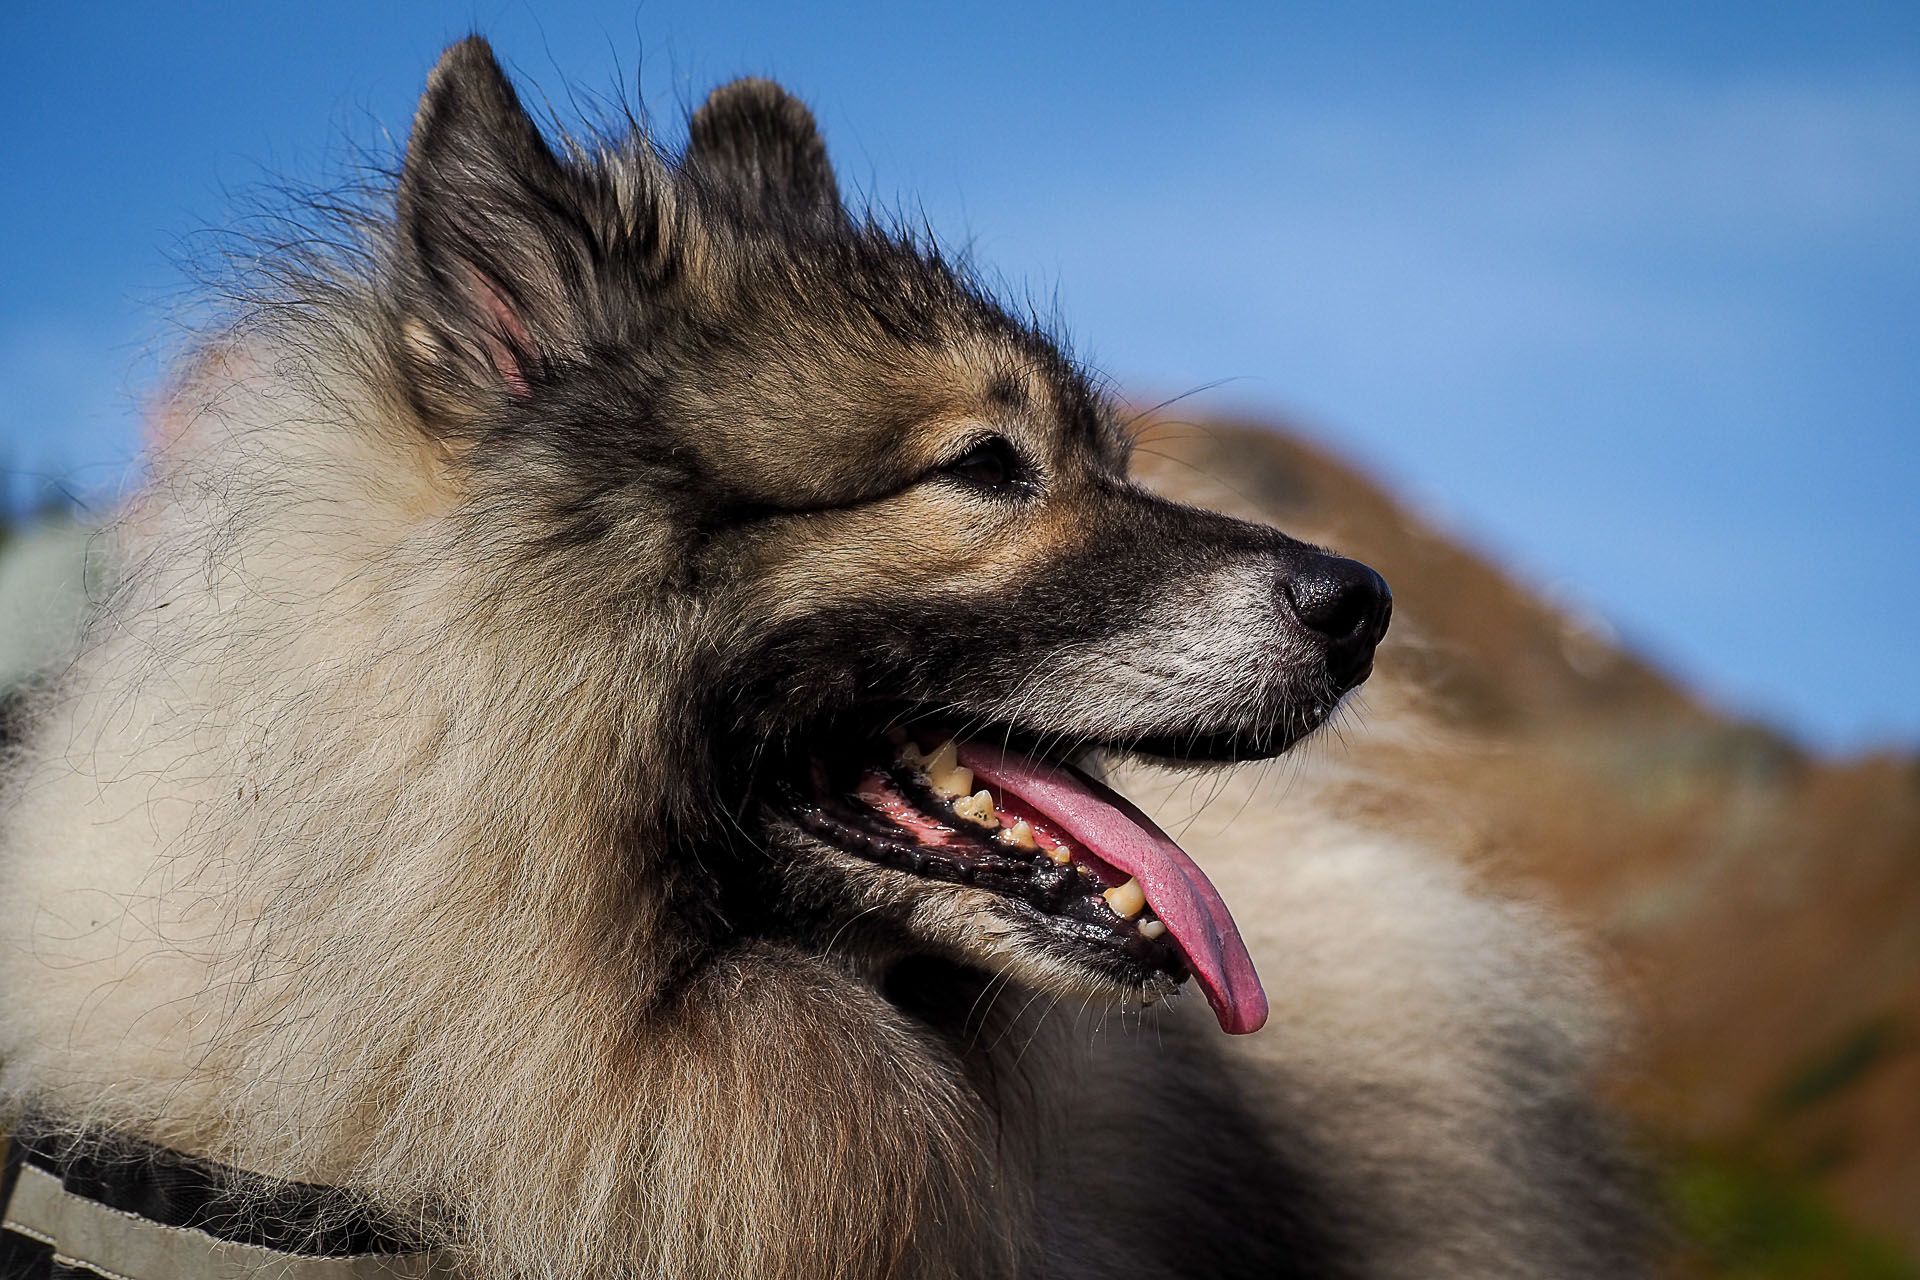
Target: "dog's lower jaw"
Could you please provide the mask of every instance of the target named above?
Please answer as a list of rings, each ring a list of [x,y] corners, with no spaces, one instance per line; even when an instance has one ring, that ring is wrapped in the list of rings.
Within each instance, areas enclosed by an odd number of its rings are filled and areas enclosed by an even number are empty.
[[[1149,1006],[1182,992],[1189,976],[1179,953],[1164,941],[1041,910],[1020,896],[958,881],[931,878],[828,844],[784,812],[769,810],[763,814],[766,847],[773,852],[772,887],[758,896],[783,904],[779,918],[763,918],[758,928],[796,948],[855,965],[867,974],[888,974],[903,962],[912,973],[921,960],[975,972],[1026,999],[1096,1013]],[[891,976],[879,984],[892,994],[906,990]]]

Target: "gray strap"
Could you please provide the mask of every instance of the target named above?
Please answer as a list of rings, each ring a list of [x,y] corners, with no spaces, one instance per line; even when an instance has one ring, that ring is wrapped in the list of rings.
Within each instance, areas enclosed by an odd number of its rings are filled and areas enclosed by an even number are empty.
[[[297,1255],[245,1243],[224,1240],[195,1229],[165,1225],[71,1194],[54,1175],[30,1165],[24,1166],[0,1226],[53,1247],[58,1261],[83,1267],[110,1280],[278,1280],[451,1280],[453,1270],[435,1253],[375,1254],[329,1257]]]

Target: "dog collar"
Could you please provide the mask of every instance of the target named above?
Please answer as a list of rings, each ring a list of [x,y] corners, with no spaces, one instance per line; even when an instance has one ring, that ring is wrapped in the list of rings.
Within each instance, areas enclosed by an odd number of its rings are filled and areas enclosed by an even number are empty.
[[[14,1134],[0,1180],[0,1280],[204,1280],[240,1276],[267,1276],[279,1280],[441,1280],[454,1274],[442,1255],[368,1210],[356,1196],[334,1188],[265,1179],[120,1135],[93,1131],[64,1135],[23,1121]]]

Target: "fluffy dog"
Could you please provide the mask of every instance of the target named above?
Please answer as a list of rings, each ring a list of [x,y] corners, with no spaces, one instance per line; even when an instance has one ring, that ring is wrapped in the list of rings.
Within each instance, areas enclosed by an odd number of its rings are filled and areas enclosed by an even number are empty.
[[[0,905],[0,1046],[11,1105],[59,1134],[119,1134],[274,1179],[330,1185],[422,1236],[464,1274],[523,1277],[1451,1276],[1632,1274],[1630,1206],[1582,1076],[1598,1036],[1576,968],[1523,911],[1472,897],[1456,874],[1336,816],[1304,781],[1284,811],[1253,807],[1206,856],[1248,923],[1244,933],[1194,860],[1101,777],[1135,759],[1218,764],[1276,756],[1318,727],[1369,671],[1391,604],[1376,574],[1266,528],[1168,502],[1127,479],[1128,434],[1086,374],[926,243],[847,211],[810,114],[774,84],[741,80],[712,94],[677,157],[633,132],[552,146],[477,37],[450,48],[430,77],[391,197],[347,214],[331,243],[288,245],[253,264],[227,322],[199,342],[162,406],[150,480],[116,531],[121,577],[74,669],[38,709],[8,795]]]

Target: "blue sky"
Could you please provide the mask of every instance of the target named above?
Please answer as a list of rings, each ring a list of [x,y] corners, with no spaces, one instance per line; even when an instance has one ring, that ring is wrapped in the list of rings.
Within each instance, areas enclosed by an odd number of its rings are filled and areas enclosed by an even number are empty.
[[[356,146],[397,141],[437,48],[475,27],[561,112],[633,81],[668,133],[705,89],[738,73],[774,74],[813,102],[850,193],[919,212],[1024,293],[1058,307],[1078,350],[1124,388],[1155,398],[1221,382],[1200,405],[1291,414],[1539,586],[1597,616],[1723,705],[1762,716],[1828,749],[1920,740],[1920,164],[1920,4],[1270,5],[692,3],[400,5],[347,0],[318,6],[75,3],[1,15],[4,189],[0,196],[0,457],[16,500],[48,473],[93,489],[114,482],[132,448],[134,410],[196,229],[226,222],[234,195],[278,174],[310,182],[343,172]]]

